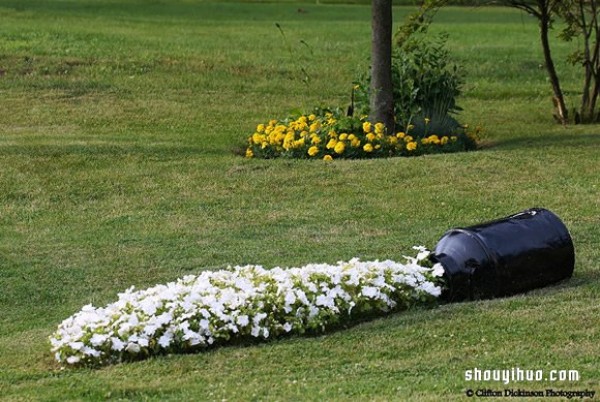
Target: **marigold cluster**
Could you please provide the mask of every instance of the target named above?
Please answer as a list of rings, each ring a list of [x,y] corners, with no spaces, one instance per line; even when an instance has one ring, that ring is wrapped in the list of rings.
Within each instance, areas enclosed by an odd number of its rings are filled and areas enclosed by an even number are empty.
[[[372,123],[362,118],[347,117],[329,111],[319,114],[310,114],[284,120],[271,120],[267,123],[258,125],[255,131],[248,139],[248,144],[245,155],[249,158],[255,157],[264,158],[286,157],[329,160],[341,158],[345,159],[402,156],[415,156],[429,153],[452,152],[468,149],[476,141],[465,133],[440,136],[433,134],[419,138],[414,137],[411,133],[412,126],[408,126],[405,131],[389,134],[382,122]]]

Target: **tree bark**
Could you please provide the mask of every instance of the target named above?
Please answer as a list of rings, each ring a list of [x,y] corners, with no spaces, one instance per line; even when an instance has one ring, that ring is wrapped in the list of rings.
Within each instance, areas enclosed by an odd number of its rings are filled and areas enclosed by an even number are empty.
[[[568,121],[568,112],[565,103],[563,93],[560,86],[560,82],[557,74],[551,54],[549,39],[549,31],[551,20],[551,12],[549,4],[547,0],[538,0],[539,12],[540,37],[542,45],[545,64],[552,88],[554,97],[553,97],[556,109],[556,117],[562,124],[566,124]]]
[[[564,125],[568,122],[568,112],[565,105],[564,96],[560,86],[560,82],[555,67],[552,57],[549,40],[549,32],[552,20],[552,15],[555,11],[561,0],[537,0],[533,2],[526,0],[503,0],[502,4],[522,10],[536,18],[539,21],[540,35],[546,69],[549,77],[553,92],[553,100],[556,110],[555,118]]]
[[[373,123],[381,122],[385,125],[388,133],[393,133],[395,124],[394,119],[394,113],[391,65],[392,57],[392,0],[372,0],[372,22],[371,81],[370,104],[370,113],[369,120]]]

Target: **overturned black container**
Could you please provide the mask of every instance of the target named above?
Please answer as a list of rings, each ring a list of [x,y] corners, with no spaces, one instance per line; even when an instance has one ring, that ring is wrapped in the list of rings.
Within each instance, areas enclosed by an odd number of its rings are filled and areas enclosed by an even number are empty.
[[[545,209],[534,208],[501,219],[474,226],[449,230],[439,241],[432,256],[433,260],[442,264],[447,287],[441,296],[448,301],[457,301],[493,298],[512,295],[556,283],[572,276],[575,260],[573,243],[567,228],[555,214]]]

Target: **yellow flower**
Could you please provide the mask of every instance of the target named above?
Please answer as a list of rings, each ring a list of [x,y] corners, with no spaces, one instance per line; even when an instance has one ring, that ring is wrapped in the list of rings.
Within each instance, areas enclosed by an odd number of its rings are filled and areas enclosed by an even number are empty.
[[[375,134],[371,133],[368,133],[366,136],[368,141],[372,142],[373,141],[374,141],[376,137]]]
[[[308,150],[307,152],[310,157],[317,155],[319,152],[319,150],[317,146],[311,146]]]
[[[294,141],[294,148],[299,148],[305,145],[305,138],[301,138],[298,140]]]
[[[440,140],[438,136],[434,134],[428,137],[429,141],[430,142],[437,145],[440,143]]]
[[[335,147],[337,143],[337,140],[333,138],[331,139],[330,139],[326,146],[327,150],[328,149],[336,148]]]
[[[308,117],[309,122],[310,121],[314,121],[316,119],[316,115],[312,114],[311,113]]]
[[[259,133],[263,133],[265,130],[265,125],[263,124],[259,124],[256,129],[257,132]]]
[[[409,131],[413,129],[414,129],[414,125],[411,124],[407,126],[407,131]]]
[[[443,136],[440,141],[441,145],[444,145],[448,143],[449,139],[447,136]]]
[[[404,138],[406,134],[403,132],[398,132],[396,135],[397,138],[400,139]]]
[[[309,128],[310,132],[313,133],[317,131],[318,131],[321,126],[319,122],[315,122],[311,124]]]
[[[328,136],[332,138],[337,138],[337,134],[334,130],[330,130],[328,133]]]
[[[430,122],[431,121],[430,118],[426,117],[425,116],[424,121],[427,126]]]
[[[286,151],[289,150],[294,147],[295,133],[292,131],[288,131],[288,133],[284,136],[283,143],[283,147]]]
[[[245,157],[248,158],[252,158],[254,155],[253,151],[249,148],[246,150]]]
[[[278,121],[273,119],[269,121],[269,126],[274,127],[276,124],[277,122]]]
[[[413,151],[417,149],[417,143],[413,141],[407,143],[406,148],[408,151]]]
[[[263,142],[266,138],[265,136],[260,134],[257,132],[258,133],[254,133],[252,137],[252,142],[255,144],[259,144]]]
[[[372,152],[373,150],[374,149],[372,144],[368,143],[363,146],[363,150],[368,153]]]
[[[331,161],[333,159],[331,155],[325,155],[323,158],[323,160],[327,161]]]
[[[357,137],[353,137],[355,138],[351,139],[351,146],[355,148],[359,147],[361,143],[361,142]]]
[[[451,136],[450,139],[452,142],[456,142],[458,139],[458,137],[456,136]]]
[[[341,141],[348,139],[348,135],[347,133],[343,133],[339,135],[339,140],[343,140]]]
[[[364,133],[370,133],[372,130],[372,126],[370,122],[364,122],[362,126],[363,128]]]
[[[334,148],[334,150],[337,154],[341,154],[343,153],[345,149],[345,145],[344,142],[340,141],[338,141]]]
[[[353,86],[353,89],[356,90],[360,88],[360,85],[357,84]]]
[[[398,138],[394,136],[389,136],[388,138],[388,142],[392,145],[393,145],[397,144],[398,140]]]
[[[378,134],[383,134],[385,129],[385,125],[384,124],[379,122],[375,124],[375,133]]]
[[[404,137],[404,141],[407,143],[411,142],[413,141],[413,137],[409,135],[407,135]]]
[[[311,143],[315,145],[320,143],[321,142],[321,138],[317,135],[313,134],[311,137]]]

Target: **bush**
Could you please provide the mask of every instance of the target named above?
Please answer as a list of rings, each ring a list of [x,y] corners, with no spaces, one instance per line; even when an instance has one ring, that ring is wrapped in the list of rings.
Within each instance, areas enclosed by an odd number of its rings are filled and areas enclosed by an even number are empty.
[[[411,35],[394,50],[392,62],[392,79],[396,124],[405,130],[410,125],[414,126],[413,135],[420,138],[427,134],[427,130],[443,135],[454,133],[461,126],[454,116],[462,109],[456,104],[464,82],[461,68],[450,60],[450,55],[446,47],[447,35],[428,36],[424,34],[416,33]],[[370,76],[366,74],[357,82],[356,101],[356,110],[363,114],[369,114]],[[430,122],[430,126],[426,128],[424,122],[427,118]]]
[[[248,146],[245,153],[246,157],[272,158],[281,157],[330,160],[337,158],[347,159],[400,156],[414,156],[431,153],[454,152],[475,149],[478,129],[469,133],[466,128],[458,126],[450,133],[433,130],[440,125],[428,118],[418,122],[419,126],[410,124],[404,130],[393,133],[386,133],[383,123],[373,123],[367,121],[365,116],[361,117],[345,116],[340,110],[318,109],[314,112],[282,120],[271,120],[267,123],[258,125],[255,132],[248,138]],[[418,137],[412,132],[417,129],[421,130]]]

